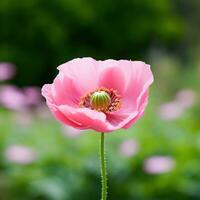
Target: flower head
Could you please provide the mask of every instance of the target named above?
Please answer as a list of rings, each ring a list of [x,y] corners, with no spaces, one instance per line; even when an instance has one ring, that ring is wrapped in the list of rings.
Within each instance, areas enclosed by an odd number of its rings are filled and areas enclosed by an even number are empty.
[[[78,59],[75,59],[64,64],[58,67],[59,73],[52,84],[47,84],[42,87],[42,95],[46,98],[47,104],[54,116],[60,121],[67,125],[80,129],[92,129],[101,132],[108,132],[123,128],[128,128],[138,119],[142,116],[148,101],[148,91],[149,87],[153,81],[153,76],[149,65],[139,61],[113,60],[97,61],[91,58],[82,58]]]

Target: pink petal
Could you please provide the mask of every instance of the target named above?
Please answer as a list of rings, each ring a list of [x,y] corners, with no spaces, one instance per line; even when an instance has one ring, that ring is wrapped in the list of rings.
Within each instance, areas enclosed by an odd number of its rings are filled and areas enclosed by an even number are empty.
[[[85,127],[85,129],[93,129],[97,131],[101,131],[106,129],[106,127],[105,123],[106,117],[104,113],[91,110],[87,108],[74,109],[65,105],[61,105],[63,106],[59,106],[59,109],[63,114],[76,123],[82,124],[80,125],[83,127]]]
[[[107,114],[107,120],[109,123],[110,124],[114,127],[115,127],[115,130],[120,128],[124,128],[125,125],[136,118],[138,116],[138,112],[136,111],[129,113],[118,112],[118,115],[117,113],[113,113]]]
[[[50,103],[54,103],[54,102],[51,92],[52,84],[45,84],[42,88],[41,90],[42,94],[42,96],[44,96],[47,102]]]
[[[60,72],[58,76],[55,79],[53,83],[49,89],[48,90],[48,94],[50,95],[45,95],[45,91],[43,95],[44,96],[51,96],[51,97],[56,105],[61,105],[66,104],[70,106],[77,107],[78,107],[80,99],[80,98],[83,94],[83,93],[80,88],[76,85],[75,81],[71,78],[63,75],[64,74]]]
[[[65,115],[56,107],[53,108],[52,104],[51,106],[48,105],[49,108],[50,106],[51,111],[54,116],[57,120],[62,122],[67,125],[72,126],[72,127],[81,129],[84,128],[82,124],[76,121],[73,121],[75,120],[69,118]]]
[[[99,61],[101,68],[99,78],[99,84],[98,82],[99,87],[104,87],[109,89],[113,89],[117,90],[120,95],[123,95],[124,91],[126,88],[127,84],[127,80],[130,75],[131,65],[131,61],[119,60],[121,61],[110,60],[106,60],[104,61]]]
[[[126,92],[124,94],[122,101],[124,103],[124,107],[134,110],[139,108],[138,107],[140,102],[140,100],[144,94],[145,93],[147,93],[149,87],[153,81],[153,77],[152,73],[150,69],[150,66],[145,64],[145,63],[138,61],[134,61],[132,65],[132,72]]]
[[[123,128],[127,129],[131,127],[141,116],[142,118],[142,114],[143,115],[148,102],[148,91],[145,92],[145,93],[140,96],[137,100],[137,105],[138,115],[127,123]]]
[[[121,94],[122,94],[124,90],[124,86],[125,78],[123,74],[120,69],[119,69],[115,67],[110,67],[106,69],[101,73],[99,83],[98,82],[99,87],[103,87],[109,89],[115,89]]]
[[[97,88],[98,74],[98,68],[97,61],[91,58],[76,58],[78,59],[74,59],[66,63],[59,66],[58,69],[66,75],[73,78],[82,89],[87,92],[95,90]]]
[[[75,122],[80,124],[83,128],[83,130],[85,126],[85,129],[93,129],[99,132],[109,132],[121,128],[126,124],[133,118],[137,115],[137,112],[131,113],[128,115],[121,116],[119,115],[107,115],[107,116],[103,113],[88,109],[89,108],[84,108],[76,109],[69,107],[65,105],[61,105],[63,106],[59,106],[59,110],[69,119]]]
[[[75,122],[70,119],[69,119],[59,110],[57,105],[56,105],[52,95],[51,92],[52,85],[51,84],[47,84],[43,86],[42,91],[42,95],[46,98],[47,102],[47,106],[48,106],[51,112],[57,120],[63,122],[63,123],[76,128],[80,128],[82,127],[80,123]]]

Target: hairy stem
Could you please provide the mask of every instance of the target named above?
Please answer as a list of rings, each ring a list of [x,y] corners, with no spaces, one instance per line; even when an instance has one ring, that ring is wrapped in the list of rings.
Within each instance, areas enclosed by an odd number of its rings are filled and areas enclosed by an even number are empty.
[[[102,131],[101,136],[100,148],[100,152],[101,168],[101,174],[102,190],[102,195],[101,200],[106,200],[107,198],[107,176],[106,167],[105,152],[105,145],[104,134]]]

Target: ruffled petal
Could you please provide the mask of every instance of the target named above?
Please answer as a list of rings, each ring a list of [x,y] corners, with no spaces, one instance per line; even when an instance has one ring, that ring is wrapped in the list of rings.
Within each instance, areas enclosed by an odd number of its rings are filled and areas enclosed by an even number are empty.
[[[150,69],[150,66],[142,62],[138,61],[134,61],[133,63],[132,61],[132,72],[130,78],[129,82],[128,80],[128,85],[126,90],[122,98],[123,106],[124,106],[124,110],[138,110],[139,102],[142,95],[147,92],[149,87],[152,83],[153,81],[153,77],[152,73]]]
[[[78,85],[86,92],[92,91],[96,89],[97,88],[98,76],[98,66],[97,61],[91,58],[77,58],[63,64],[58,67],[58,69],[66,75],[70,77],[77,82]]]
[[[49,108],[54,117],[59,121],[63,122],[63,123],[76,128],[82,128],[82,125],[79,123],[74,122],[66,117],[58,108],[52,95],[52,86],[51,84],[47,84],[43,86],[42,90],[42,94],[46,99],[47,105]]]
[[[153,81],[153,76],[150,69],[150,66],[142,62],[133,62],[131,74],[129,77],[128,84],[123,96],[122,97],[122,106],[120,110],[115,113],[111,114],[112,116],[111,118],[110,116],[111,122],[112,122],[114,118],[114,122],[120,122],[120,120],[124,121],[126,120],[122,128],[128,128],[136,122],[143,114],[146,106],[148,102],[148,91],[149,87]],[[137,113],[136,115],[131,115],[133,114],[131,113]],[[124,116],[125,120],[122,120]],[[133,117],[128,117],[131,116]]]
[[[86,127],[85,128],[82,124],[72,120],[68,118],[59,110],[58,106],[52,105],[51,105],[47,103],[48,107],[50,108],[51,112],[57,120],[67,125],[71,126],[75,128],[81,129],[85,129]]]
[[[53,97],[52,99],[51,89],[52,85],[50,84],[46,84],[42,87],[41,92],[43,97],[44,96],[47,102],[52,103],[53,103]]]
[[[83,130],[84,129],[91,129],[95,130],[99,132],[109,132],[122,128],[130,121],[137,116],[137,111],[133,113],[130,113],[126,115],[116,115],[112,114],[106,115],[104,113],[95,111],[87,108],[83,108],[75,109],[67,106],[61,105],[63,106],[59,106],[59,110],[69,119],[76,123],[81,125]]]
[[[125,125],[131,121],[136,117],[137,117],[138,113],[136,110],[135,112],[129,113],[117,113],[119,114],[113,113],[107,114],[107,121],[112,127],[116,127],[113,129],[116,130],[124,127]]]
[[[119,60],[121,61],[110,60],[107,60],[103,61],[99,61],[99,66],[100,64],[101,69],[99,73],[99,77],[98,86],[101,87],[105,87],[105,88],[117,90],[120,95],[124,95],[123,94],[127,86],[127,82],[128,78],[130,75],[131,65],[131,61]]]
[[[87,108],[84,108],[74,109],[65,105],[61,105],[63,106],[59,106],[59,110],[66,116],[72,120],[77,123],[79,123],[86,129],[93,129],[99,132],[104,132],[107,130],[106,123],[106,116],[104,113],[95,111]]]
[[[148,102],[148,91],[147,91],[142,95],[140,97],[140,99],[139,97],[137,103],[138,113],[136,117],[135,117],[126,124],[122,127],[126,129],[131,127],[137,120],[143,116],[144,112]]]
[[[73,107],[77,107],[79,106],[80,98],[84,93],[81,88],[77,85],[75,80],[72,79],[72,77],[65,76],[62,72],[60,72],[55,79],[53,83],[54,84],[47,84],[43,86],[42,90],[42,94],[48,101],[52,101],[57,105],[64,105],[66,104]]]
[[[58,105],[64,105],[66,104],[73,107],[78,107],[79,105],[80,99],[84,92],[79,85],[73,78],[63,74],[64,73],[60,72],[53,82],[51,91],[52,93],[53,98],[57,106]]]

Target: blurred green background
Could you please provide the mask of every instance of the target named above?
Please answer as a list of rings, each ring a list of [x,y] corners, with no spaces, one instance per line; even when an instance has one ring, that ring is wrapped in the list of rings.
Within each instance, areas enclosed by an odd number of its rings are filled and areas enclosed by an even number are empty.
[[[108,189],[109,199],[122,200],[196,200],[200,199],[200,64],[200,1],[194,0],[122,0],[103,0],[99,1],[83,0],[0,0],[0,6],[0,200],[93,200],[100,199],[99,145],[100,135],[92,131],[80,132],[60,124],[53,119],[40,95],[40,87],[44,84],[52,81],[57,72],[56,67],[61,64],[73,58],[90,56],[96,59],[121,59],[142,60],[151,64],[155,80],[150,92],[149,104],[144,116],[130,130],[120,130],[106,136],[107,156],[109,185]]]

